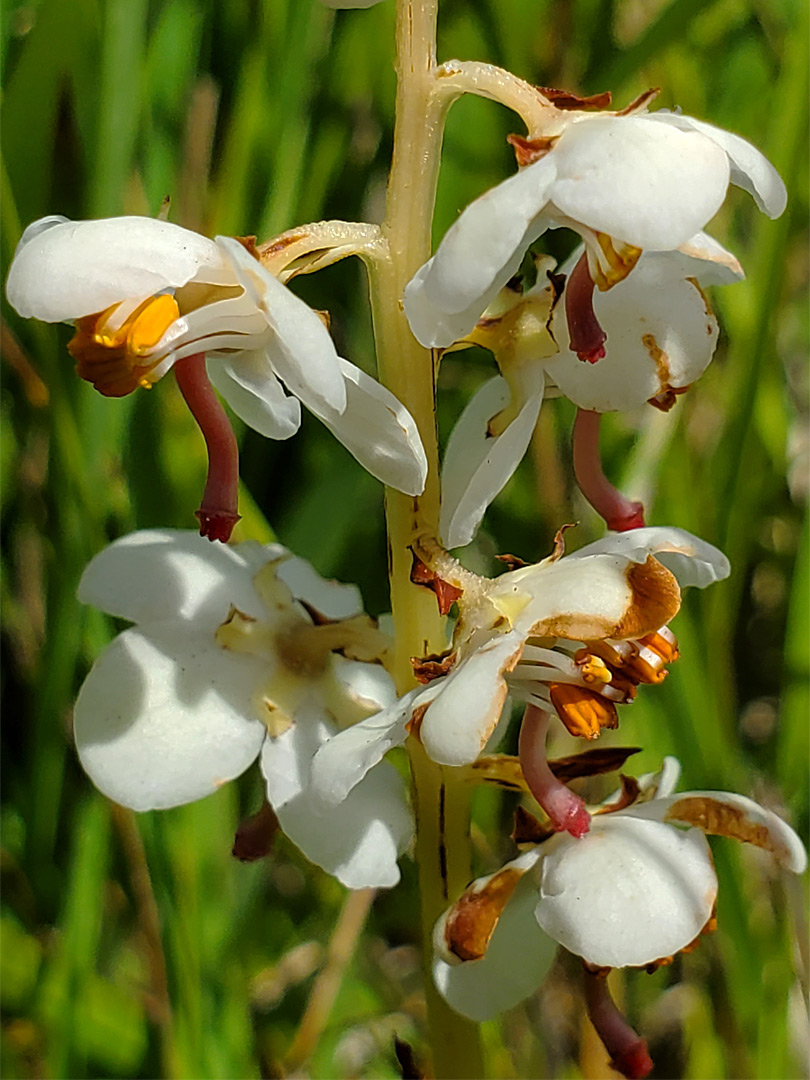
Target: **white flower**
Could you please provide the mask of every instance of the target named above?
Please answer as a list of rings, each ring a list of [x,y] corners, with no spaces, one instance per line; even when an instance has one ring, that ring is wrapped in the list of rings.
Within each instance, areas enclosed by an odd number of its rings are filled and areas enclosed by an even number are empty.
[[[75,738],[81,762],[98,789],[116,801],[137,810],[168,808],[202,798],[242,773],[257,757],[267,784],[267,797],[283,828],[308,857],[350,887],[392,886],[398,879],[397,855],[409,841],[412,827],[401,778],[389,763],[380,763],[346,798],[326,813],[312,786],[311,757],[341,728],[394,701],[393,684],[381,665],[347,657],[371,658],[385,641],[365,615],[357,588],[322,580],[308,564],[276,544],[213,545],[198,536],[173,529],[138,532],[115,542],[89,562],[79,588],[80,599],[136,624],[119,635],[97,660],[80,691],[75,710]]]
[[[5,287],[10,304],[22,315],[50,322],[76,322],[77,332],[69,346],[81,375],[107,396],[121,396],[154,383],[180,359],[205,352],[209,377],[230,406],[249,425],[269,438],[286,439],[299,430],[301,402],[319,417],[370,473],[391,486],[415,496],[423,491],[427,465],[418,432],[409,413],[386,388],[337,355],[329,333],[318,315],[269,273],[241,242],[225,236],[212,240],[170,223],[140,216],[74,222],[54,215],[31,224],[22,236]]]
[[[440,991],[456,1010],[477,1020],[487,1019],[520,1001],[540,985],[551,963],[557,942],[593,967],[645,967],[669,958],[694,942],[705,929],[712,929],[717,881],[705,833],[723,835],[767,849],[788,871],[803,873],[808,859],[796,833],[776,815],[744,796],[723,792],[697,791],[672,794],[680,771],[676,759],[667,758],[662,771],[629,784],[595,811],[588,834],[580,840],[563,833],[548,838],[490,876],[476,880],[436,924],[434,978]]]
[[[630,700],[638,682],[657,682],[676,651],[668,636],[659,633],[680,606],[678,584],[703,586],[727,576],[730,567],[721,552],[680,529],[652,527],[609,536],[563,559],[557,554],[539,564],[518,568],[490,581],[461,570],[451,557],[438,555],[430,568],[458,596],[459,616],[448,654],[417,664],[417,676],[427,682],[388,707],[340,734],[316,755],[313,770],[324,798],[339,802],[391,746],[403,744],[410,730],[416,733],[433,760],[452,767],[474,763],[496,729],[508,691],[525,702],[555,709],[573,732],[593,739],[602,726],[615,726],[615,703]]]
[[[589,277],[605,290],[628,274],[642,251],[672,251],[689,242],[717,212],[725,197],[729,180],[751,192],[760,207],[773,218],[781,213],[787,200],[783,183],[771,165],[751,144],[733,134],[685,116],[661,111],[650,114],[622,115],[579,114],[570,119],[547,153],[473,202],[448,231],[434,256],[420,269],[405,290],[405,308],[414,334],[424,346],[446,347],[467,334],[503,285],[515,274],[527,248],[549,227],[568,227],[580,233],[586,242]]]

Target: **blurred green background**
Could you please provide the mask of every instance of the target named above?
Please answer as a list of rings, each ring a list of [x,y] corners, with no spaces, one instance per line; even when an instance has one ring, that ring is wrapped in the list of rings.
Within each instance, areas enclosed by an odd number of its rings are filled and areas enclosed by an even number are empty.
[[[202,442],[171,378],[126,400],[105,400],[74,376],[65,345],[71,330],[22,321],[3,303],[2,467],[3,745],[1,980],[3,1074],[8,1077],[398,1077],[394,1034],[424,1056],[414,868],[403,859],[403,885],[391,893],[351,898],[280,837],[271,859],[245,866],[229,856],[236,825],[262,801],[258,776],[252,772],[198,805],[135,817],[97,795],[78,767],[71,742],[71,704],[82,678],[115,628],[77,603],[74,590],[85,561],[111,539],[138,526],[193,526],[206,466]],[[589,93],[611,88],[619,108],[649,86],[663,87],[659,102],[735,130],[770,154],[791,191],[787,214],[771,223],[735,188],[710,230],[743,261],[749,280],[713,296],[724,331],[714,365],[671,414],[608,417],[603,437],[608,472],[650,502],[650,523],[682,525],[724,548],[734,562],[731,580],[688,600],[674,624],[683,655],[663,687],[645,690],[608,740],[644,746],[631,771],[653,768],[671,751],[683,761],[685,786],[726,788],[753,795],[807,830],[808,657],[807,172],[807,4],[799,0],[444,0],[440,22],[440,57],[489,59],[535,82]],[[23,226],[41,215],[155,214],[170,194],[171,220],[208,233],[256,233],[261,240],[303,221],[332,217],[380,220],[392,134],[394,4],[336,15],[313,0],[5,0],[3,22],[2,275]],[[718,840],[719,930],[696,951],[653,975],[628,974],[617,989],[649,1039],[659,1077],[791,1078],[805,1076],[807,944],[803,882],[786,881],[760,852]],[[242,536],[280,539],[327,574],[359,582],[372,612],[387,609],[381,489],[314,419],[307,416],[298,437],[280,444],[243,432]],[[577,546],[599,534],[599,522],[573,491],[568,440],[573,409],[560,400],[546,405],[533,447],[465,558],[492,571],[498,550],[540,558],[561,522],[578,519]],[[562,957],[539,996],[484,1030],[493,1077],[612,1076],[583,1021],[575,961]],[[493,103],[468,99],[453,108],[447,131],[436,223],[438,237],[464,204],[515,168],[504,136],[521,125]],[[338,346],[354,363],[375,370],[365,286],[358,264],[345,262],[294,286],[316,307],[329,309]],[[486,353],[448,356],[439,381],[442,439],[475,386],[494,369]],[[484,792],[476,807],[476,871],[485,873],[510,854],[510,807]],[[562,258],[574,238],[553,233],[551,252]],[[332,1008],[318,1006],[330,979],[338,989]]]

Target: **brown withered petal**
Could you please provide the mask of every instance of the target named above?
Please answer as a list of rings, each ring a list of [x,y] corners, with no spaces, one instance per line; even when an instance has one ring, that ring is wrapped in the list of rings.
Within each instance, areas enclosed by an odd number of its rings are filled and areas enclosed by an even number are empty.
[[[402,1080],[424,1080],[427,1074],[418,1062],[414,1049],[408,1042],[395,1035],[394,1040],[394,1050]]]
[[[657,97],[660,92],[660,87],[654,87],[643,92],[626,106],[622,110],[618,111],[616,115],[620,116],[629,115],[638,111]]]
[[[632,592],[632,600],[629,608],[611,636],[617,639],[638,638],[654,632],[669,622],[680,608],[680,590],[673,574],[651,555],[643,564],[632,563],[626,572],[627,580]]]
[[[234,237],[248,252],[252,256],[258,260],[260,260],[260,256],[256,241],[257,241],[256,235],[247,235],[245,236],[236,236]]]
[[[484,955],[504,908],[522,875],[520,871],[507,867],[494,874],[479,888],[471,887],[459,898],[447,914],[444,930],[445,943],[449,951],[463,961],[479,959]]]
[[[447,615],[452,605],[463,593],[463,589],[457,587],[439,577],[437,573],[430,568],[412,551],[412,564],[410,579],[413,584],[425,586],[435,593],[440,615]]]
[[[496,555],[495,558],[506,565],[509,570],[518,569],[530,565],[528,562],[517,556],[510,554],[504,554],[500,555]]]
[[[587,111],[604,109],[610,105],[612,98],[611,92],[607,91],[587,96],[582,96],[570,91],[554,88],[538,86],[538,90],[559,109],[566,110],[566,109]]]
[[[599,775],[613,771],[621,767],[631,756],[640,752],[641,748],[635,747],[609,747],[589,749],[581,753],[547,762],[555,777],[565,783],[578,778]]]
[[[441,653],[428,655],[422,658],[416,657],[411,657],[410,662],[413,668],[415,677],[419,683],[426,684],[449,673],[457,661],[458,655],[457,651],[451,649]]]
[[[550,151],[556,141],[557,136],[530,139],[511,133],[507,138],[507,142],[513,147],[518,166],[522,168],[534,163]]]
[[[640,792],[640,786],[636,778],[627,776],[620,774],[621,789],[621,793],[618,800],[602,807],[595,813],[602,814],[606,814],[620,811],[635,803],[639,796]]]
[[[698,827],[706,833],[736,839],[742,842],[749,843],[778,855],[781,851],[773,834],[766,824],[753,821],[743,808],[702,796],[689,796],[678,800],[670,806],[665,816],[664,821],[677,821]]]
[[[510,837],[517,845],[526,844],[539,844],[553,836],[555,831],[550,825],[544,824],[537,818],[523,807],[519,805],[515,811],[514,826]]]

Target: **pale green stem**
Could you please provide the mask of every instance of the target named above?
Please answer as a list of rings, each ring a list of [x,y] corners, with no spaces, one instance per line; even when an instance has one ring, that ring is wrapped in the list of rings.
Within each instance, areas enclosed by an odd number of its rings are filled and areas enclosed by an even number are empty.
[[[382,236],[388,245],[387,256],[368,261],[379,377],[409,410],[419,429],[429,464],[427,487],[419,498],[387,489],[386,506],[390,551],[391,599],[396,631],[394,673],[400,694],[414,686],[410,658],[445,648],[445,623],[439,615],[434,594],[410,583],[411,545],[422,535],[437,535],[439,504],[438,449],[435,416],[436,358],[414,340],[401,306],[405,285],[430,255],[432,222],[445,106],[431,96],[435,80],[435,40],[437,0],[397,0],[397,98],[393,156]],[[469,789],[448,770],[432,763],[413,737],[410,742],[417,833],[416,854],[419,876],[425,967],[425,988],[434,1071],[436,1078],[483,1077],[483,1063],[477,1026],[450,1009],[436,991],[431,976],[431,942],[433,922],[470,881]]]

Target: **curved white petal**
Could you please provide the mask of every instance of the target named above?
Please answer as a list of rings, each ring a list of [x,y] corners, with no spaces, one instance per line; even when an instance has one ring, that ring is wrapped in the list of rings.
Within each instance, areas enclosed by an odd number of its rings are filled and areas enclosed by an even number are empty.
[[[216,245],[210,239],[170,223],[151,218],[133,216],[73,222],[51,218],[42,219],[29,227],[19,245],[8,276],[6,293],[10,303],[21,315],[49,322],[71,321],[103,310],[130,297],[149,296],[167,288],[180,287],[195,277],[205,281],[210,280],[206,272],[213,269],[215,278],[222,274],[222,259]]]
[[[718,885],[707,842],[698,828],[683,832],[654,821],[645,821],[618,813],[593,817],[589,834],[578,840],[562,833],[543,844],[544,857],[541,867],[540,897],[535,911],[539,926],[571,952],[598,967],[641,966],[676,953],[699,935],[711,916]]]
[[[537,898],[536,884],[531,875],[526,875],[517,885],[500,918],[484,955],[481,959],[452,965],[441,958],[434,959],[433,978],[440,992],[454,1010],[476,1021],[485,1021],[516,1005],[539,987],[553,962],[557,947],[556,942],[539,928],[534,912]]]
[[[434,697],[440,688],[438,681],[426,688],[420,687],[410,692],[378,713],[338,733],[321,747],[316,753],[312,769],[313,784],[325,804],[339,805],[393,746],[402,746],[408,737],[406,726],[416,705]]]
[[[667,390],[688,387],[700,377],[712,359],[718,336],[718,324],[696,279],[684,275],[681,264],[690,261],[676,252],[643,254],[633,272],[607,292],[596,292],[592,300],[595,314],[607,336],[605,356],[596,364],[583,362],[569,346],[569,333],[564,304],[556,304],[550,327],[561,351],[545,362],[546,371],[565,395],[581,408],[600,412],[634,409]]]
[[[609,533],[600,539],[566,556],[566,560],[587,557],[596,554],[617,554],[637,563],[644,563],[650,554],[666,566],[675,576],[681,589],[691,586],[703,588],[728,576],[730,572],[730,564],[727,558],[720,550],[683,529],[666,526],[650,526],[619,533]]]
[[[539,216],[547,201],[548,192],[556,174],[553,155],[549,154],[490,190],[469,205],[445,235],[434,256],[417,273],[405,289],[404,300],[405,311],[414,335],[425,347],[447,347],[470,331],[481,314],[518,268],[527,246],[544,231],[546,224]]]
[[[510,632],[496,637],[480,647],[442,679],[440,691],[425,713],[419,731],[419,736],[429,756],[438,763],[453,766],[461,766],[473,762],[484,747],[497,726],[507,692],[505,673],[517,663],[525,639],[523,634]]]
[[[301,419],[300,401],[295,397],[287,395],[272,369],[264,351],[259,350],[232,354],[208,354],[206,368],[210,381],[237,415],[249,426],[267,438],[281,440],[289,438],[299,430]]]
[[[672,794],[628,809],[626,813],[635,817],[693,825],[711,834],[726,836],[756,845],[770,851],[781,864],[795,873],[803,873],[807,866],[807,856],[803,843],[794,830],[778,816],[747,797],[734,793],[710,791],[691,791]]]
[[[558,175],[549,198],[569,218],[637,247],[653,250],[677,248],[701,229],[714,215],[724,200],[729,180],[729,166],[725,151],[704,135],[665,124],[652,124],[648,116],[591,116],[567,126],[549,157],[554,157]]]
[[[373,710],[379,711],[395,704],[397,698],[395,685],[391,677],[381,664],[351,660],[334,653],[333,671],[342,689],[351,700],[368,711]]]
[[[131,628],[118,636],[96,662],[81,689],[74,709],[75,739],[81,763],[97,787],[114,801],[139,811],[172,807],[202,798],[240,774],[256,759],[265,736],[265,727],[254,716],[251,696],[264,669],[258,661],[229,654],[216,646],[212,633],[191,630],[187,624],[167,623],[146,633]]]
[[[666,253],[647,253],[643,259],[660,259],[665,258],[678,261],[683,277],[694,276],[701,284],[710,286],[730,284],[744,279],[745,275],[741,265],[735,256],[708,234],[700,231],[674,251]]]
[[[261,752],[261,768],[267,782],[267,795],[285,832],[309,859],[336,877],[349,888],[392,887],[400,878],[397,859],[412,835],[412,822],[405,798],[404,782],[393,767],[384,762],[375,768],[338,804],[325,808],[313,786],[312,759],[319,748],[328,744],[335,731],[320,709],[310,703],[297,713],[292,727],[280,737],[267,739]]]
[[[699,132],[714,141],[727,154],[731,164],[731,181],[751,194],[762,211],[772,218],[780,217],[787,203],[787,193],[784,183],[776,170],[762,153],[748,141],[737,135],[692,117],[674,113],[668,113],[662,110],[649,115],[649,119],[661,121],[681,129]]]
[[[427,473],[427,460],[416,425],[408,411],[389,390],[354,365],[341,358],[339,362],[345,380],[346,402],[344,411],[309,405],[312,410],[367,471],[386,485],[410,495],[418,495],[423,492]]]
[[[278,578],[288,587],[295,598],[304,601],[320,615],[332,620],[348,618],[363,613],[363,600],[359,589],[356,585],[323,578],[307,560],[297,556],[292,556],[280,562],[277,571]]]
[[[228,237],[217,236],[216,243],[229,259],[239,282],[263,313],[273,333],[272,341],[268,344],[267,353],[275,371],[291,391],[309,408],[324,408],[342,411],[346,404],[346,394],[338,356],[328,331],[316,313],[304,302],[266,270],[238,241]]]
[[[509,480],[527,449],[536,425],[543,396],[543,378],[539,378],[537,392],[525,402],[515,418],[500,435],[490,437],[487,433],[488,422],[509,402],[509,388],[504,378],[496,377],[485,384],[473,397],[465,408],[451,433],[443,463],[440,535],[447,549],[463,546],[472,540],[489,505]]]
[[[169,529],[141,530],[121,538],[95,556],[84,570],[78,589],[78,599],[111,614],[137,623],[187,620],[196,626],[214,629],[226,618],[231,605],[253,617],[267,617],[252,584],[252,577],[264,564],[286,553],[281,545],[240,545],[236,547],[211,542],[194,532]]]

